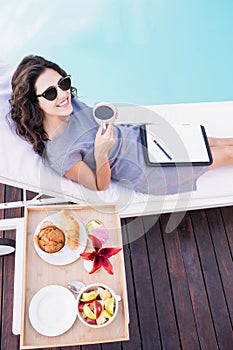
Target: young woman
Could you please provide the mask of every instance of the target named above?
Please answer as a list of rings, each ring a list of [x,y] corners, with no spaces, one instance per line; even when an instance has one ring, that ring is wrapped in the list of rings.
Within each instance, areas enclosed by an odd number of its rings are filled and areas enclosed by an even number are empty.
[[[144,193],[159,195],[196,190],[196,179],[211,168],[233,164],[233,138],[223,139],[209,138],[214,163],[209,167],[196,166],[192,167],[150,167],[145,164],[139,126],[130,125],[110,125],[104,134],[101,125],[99,128],[92,115],[92,109],[80,101],[75,95],[76,90],[71,86],[71,79],[64,70],[54,63],[39,56],[30,55],[24,58],[20,63],[14,73],[12,79],[11,117],[15,124],[17,133],[33,145],[34,150],[43,158],[45,163],[59,174],[79,183],[93,190],[104,190],[108,188],[111,179],[118,181],[123,185]]]

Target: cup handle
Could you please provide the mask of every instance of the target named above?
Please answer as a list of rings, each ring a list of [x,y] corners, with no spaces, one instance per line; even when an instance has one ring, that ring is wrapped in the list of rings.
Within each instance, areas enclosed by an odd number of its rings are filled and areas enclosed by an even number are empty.
[[[106,132],[107,128],[107,124],[105,123],[102,124],[103,128],[103,134]]]

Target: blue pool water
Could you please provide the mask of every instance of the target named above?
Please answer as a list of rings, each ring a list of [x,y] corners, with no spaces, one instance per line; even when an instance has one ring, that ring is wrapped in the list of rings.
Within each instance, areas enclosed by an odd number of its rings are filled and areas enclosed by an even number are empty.
[[[11,0],[7,2],[0,0],[0,25],[1,35],[0,40],[1,58],[9,62],[14,66],[26,55],[30,53],[39,54],[56,61],[70,73],[82,99],[89,104],[103,100],[146,105],[150,104],[179,103],[206,101],[224,101],[233,99],[233,0],[227,0],[114,0],[50,0],[25,0],[21,1]]]

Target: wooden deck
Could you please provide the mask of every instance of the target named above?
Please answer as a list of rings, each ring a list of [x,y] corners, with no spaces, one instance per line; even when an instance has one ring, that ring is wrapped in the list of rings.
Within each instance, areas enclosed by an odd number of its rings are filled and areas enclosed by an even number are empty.
[[[163,215],[159,218],[152,216],[122,220],[122,230],[125,243],[124,248],[130,316],[130,341],[95,345],[60,348],[55,350],[160,350],[233,350],[233,258],[233,207],[221,208],[188,212],[177,229],[170,233],[165,233],[165,229],[168,215]],[[12,335],[12,314],[14,267],[14,253],[6,257],[0,257],[1,271],[1,283],[0,287],[1,301],[1,350],[19,350],[19,336]],[[6,186],[0,185],[0,202],[21,200],[21,190]],[[19,217],[23,215],[23,209],[8,209],[0,212],[0,218]],[[15,236],[15,232],[9,231],[0,234],[11,238]]]

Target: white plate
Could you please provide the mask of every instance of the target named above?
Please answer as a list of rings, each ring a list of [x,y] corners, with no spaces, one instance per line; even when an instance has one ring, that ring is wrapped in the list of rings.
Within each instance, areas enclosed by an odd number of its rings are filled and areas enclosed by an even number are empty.
[[[39,248],[35,242],[34,241],[34,246],[36,251],[41,258],[48,263],[54,265],[66,265],[71,263],[77,260],[80,256],[80,255],[85,249],[87,242],[87,236],[85,227],[81,221],[76,217],[72,215],[74,218],[78,223],[80,227],[79,238],[79,243],[78,248],[74,250],[70,249],[69,245],[67,243],[62,249],[62,250],[56,253],[52,253],[52,254],[44,252],[43,250]],[[43,219],[38,225],[34,233],[34,236],[38,235],[40,228],[44,221],[52,221],[59,229],[59,224],[58,217],[59,213],[55,213],[55,214],[50,215]]]
[[[62,286],[56,285],[51,285],[43,288],[38,291],[33,297],[30,303],[29,310],[29,318],[32,325],[38,333],[47,336],[57,336],[66,332],[74,324],[77,315],[76,310],[76,300],[73,294],[66,288]]]

